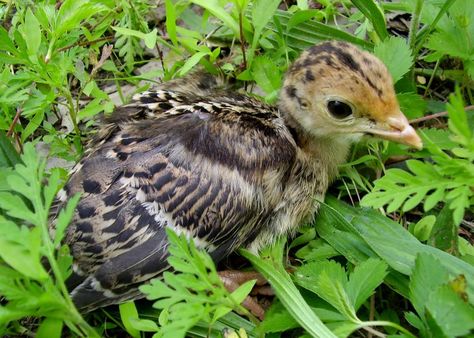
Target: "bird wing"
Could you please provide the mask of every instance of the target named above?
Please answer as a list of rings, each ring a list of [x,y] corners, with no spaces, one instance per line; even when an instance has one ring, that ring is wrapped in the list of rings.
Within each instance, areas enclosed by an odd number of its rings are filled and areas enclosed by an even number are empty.
[[[166,90],[146,92],[135,98],[134,102],[117,110],[101,127],[87,156],[76,166],[64,190],[66,198],[78,192],[82,194],[73,222],[68,229],[66,241],[71,246],[75,272],[68,282],[77,307],[88,310],[137,296],[136,286],[167,269],[167,241],[165,229],[168,227],[193,239],[197,246],[206,249],[217,260],[241,245],[252,241],[270,215],[278,198],[274,202],[266,196],[270,193],[265,187],[264,181],[282,181],[295,155],[295,145],[276,109],[265,105],[246,96],[226,95],[205,98]]]

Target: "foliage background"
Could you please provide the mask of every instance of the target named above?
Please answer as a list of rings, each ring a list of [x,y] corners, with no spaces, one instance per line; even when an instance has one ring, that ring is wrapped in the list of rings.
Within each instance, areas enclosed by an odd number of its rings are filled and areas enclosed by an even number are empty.
[[[474,328],[474,255],[473,240],[474,170],[474,117],[472,113],[474,69],[474,9],[469,0],[334,1],[216,0],[173,1],[75,0],[56,1],[1,0],[0,11],[0,334],[45,337],[76,336],[148,336],[305,337],[387,336],[396,337],[470,337]],[[239,304],[251,290],[252,281],[230,294],[222,285],[210,258],[171,233],[172,265],[176,272],[141,288],[151,302],[128,303],[82,316],[74,307],[63,282],[70,273],[71,259],[61,240],[79,197],[73,198],[61,212],[53,239],[48,234],[48,215],[56,192],[67,178],[67,168],[81,157],[85,142],[93,132],[98,118],[156,83],[182,76],[199,67],[231,79],[273,104],[277,99],[282,77],[290,62],[305,48],[325,39],[345,40],[372,51],[385,62],[393,76],[402,109],[421,134],[426,147],[417,153],[395,144],[370,141],[355,146],[348,164],[344,166],[315,223],[304,226],[298,237],[286,243],[282,240],[257,257],[241,252],[268,280],[276,293],[264,321],[257,320]]]

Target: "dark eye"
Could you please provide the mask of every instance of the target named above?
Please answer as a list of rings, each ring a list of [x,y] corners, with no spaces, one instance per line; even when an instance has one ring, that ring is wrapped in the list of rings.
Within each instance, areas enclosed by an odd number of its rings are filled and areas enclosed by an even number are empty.
[[[342,119],[347,117],[351,115],[352,113],[352,107],[347,104],[343,102],[335,100],[328,101],[327,106],[327,107],[332,116],[338,119]]]

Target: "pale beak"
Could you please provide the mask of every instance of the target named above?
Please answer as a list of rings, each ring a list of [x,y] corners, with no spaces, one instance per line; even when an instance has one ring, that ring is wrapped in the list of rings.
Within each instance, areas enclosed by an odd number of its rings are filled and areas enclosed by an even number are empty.
[[[369,132],[382,138],[411,146],[419,150],[423,148],[422,140],[417,134],[413,127],[409,125],[408,121],[404,115],[401,113],[396,116],[389,117],[384,123],[377,123]]]

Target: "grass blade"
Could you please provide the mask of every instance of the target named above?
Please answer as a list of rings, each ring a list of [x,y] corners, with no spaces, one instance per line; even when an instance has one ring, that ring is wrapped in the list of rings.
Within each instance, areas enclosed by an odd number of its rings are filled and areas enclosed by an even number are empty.
[[[278,255],[278,259],[264,259],[254,255],[247,250],[240,250],[241,254],[250,261],[253,265],[269,282],[272,286],[277,296],[288,311],[305,330],[314,337],[336,337],[336,335],[330,331],[314,313],[304,299],[285,270],[281,261],[282,255]],[[283,252],[283,240],[275,244],[274,251]],[[272,255],[274,258],[276,255]]]
[[[388,33],[386,29],[386,25],[384,16],[382,11],[373,0],[350,0],[364,15],[372,24],[376,33],[381,41],[388,37]]]

